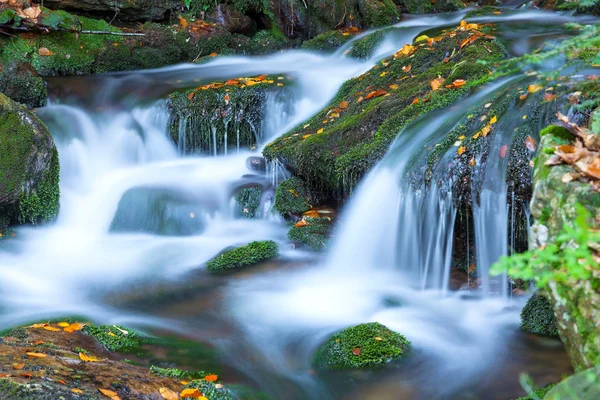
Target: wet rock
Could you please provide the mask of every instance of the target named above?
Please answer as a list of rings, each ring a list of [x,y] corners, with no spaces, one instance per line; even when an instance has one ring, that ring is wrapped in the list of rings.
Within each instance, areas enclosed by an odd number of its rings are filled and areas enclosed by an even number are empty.
[[[301,243],[313,250],[319,251],[324,249],[329,245],[330,239],[330,234],[332,227],[332,220],[329,218],[318,217],[314,218],[306,217],[296,223],[288,232],[288,238],[292,241]]]
[[[80,14],[84,14],[97,16],[99,15],[124,21],[132,21],[163,20],[171,10],[184,6],[180,0],[151,0],[129,1],[121,1],[117,2],[110,0],[45,0],[44,6],[56,10],[64,10],[76,12]]]
[[[207,14],[207,21],[214,22],[224,26],[229,32],[248,35],[252,35],[256,30],[256,25],[253,20],[249,17],[240,13],[227,4],[218,4],[211,12]]]
[[[4,156],[0,157],[0,227],[4,228],[11,224],[26,223],[37,224],[52,220],[57,216],[59,208],[59,165],[58,154],[53,140],[44,124],[33,114],[23,106],[16,103],[0,93],[0,153]]]
[[[246,166],[252,171],[262,174],[266,173],[266,161],[264,157],[256,156],[250,156],[246,161]]]
[[[353,369],[380,366],[405,355],[410,350],[410,342],[403,336],[378,323],[374,322],[353,326],[341,331],[331,337],[318,349],[313,358],[313,365],[321,370],[344,369]]]
[[[531,296],[521,313],[521,329],[527,332],[543,336],[558,337],[557,323],[552,306],[546,296],[538,292]]]
[[[245,218],[254,218],[258,216],[260,212],[261,201],[263,192],[259,186],[253,186],[244,188],[237,192],[234,198],[237,204],[237,214]]]
[[[275,200],[274,209],[287,219],[292,215],[299,215],[310,210],[311,206],[311,200],[310,195],[302,180],[296,177],[293,177],[279,184],[275,193]]]
[[[227,250],[208,262],[207,263],[207,269],[212,272],[217,272],[254,265],[260,262],[277,256],[279,252],[277,244],[272,241],[254,241],[247,245]]]
[[[47,100],[48,94],[45,82],[38,75],[34,68],[30,64],[22,62],[13,62],[11,63],[0,64],[0,91],[13,100],[23,104],[30,108],[35,108],[44,106]]]

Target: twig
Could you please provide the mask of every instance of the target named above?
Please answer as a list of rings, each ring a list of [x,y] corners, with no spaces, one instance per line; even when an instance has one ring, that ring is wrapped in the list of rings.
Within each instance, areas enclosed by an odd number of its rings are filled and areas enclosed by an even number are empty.
[[[346,5],[344,3],[344,13],[339,23],[337,24],[335,28],[337,29],[340,26],[344,23],[346,15],[347,9]]]
[[[74,33],[87,34],[103,34],[107,35],[126,36],[147,36],[143,33],[135,33],[121,32],[103,31],[84,30],[80,31],[70,31]]]
[[[126,36],[145,36],[145,33],[123,32],[104,31],[86,30],[78,30],[58,29],[54,29],[51,31],[72,33],[87,34],[101,34],[105,35]],[[27,27],[23,26],[0,25],[0,29],[6,29],[14,31],[30,32],[39,31],[46,32],[50,32],[50,29],[43,27],[39,27],[36,29],[31,29]]]

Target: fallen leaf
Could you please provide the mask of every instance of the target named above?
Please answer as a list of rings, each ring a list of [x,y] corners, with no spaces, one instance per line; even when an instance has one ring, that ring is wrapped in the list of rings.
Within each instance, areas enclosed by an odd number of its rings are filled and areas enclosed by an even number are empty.
[[[383,89],[378,89],[380,90],[373,91],[368,94],[365,98],[367,100],[385,95],[386,93],[387,95],[387,91]]]
[[[299,196],[295,190],[293,189],[289,189],[288,191],[295,197],[298,197]]]
[[[395,90],[396,88],[397,90],[399,86],[397,84],[393,84],[389,86],[391,90],[392,89]]]
[[[415,98],[411,103],[411,105],[414,105],[419,103],[419,98]]]
[[[347,101],[343,100],[340,104],[339,106],[341,109],[345,109],[348,108],[349,105]]]
[[[442,85],[445,79],[441,77],[438,77],[438,78],[431,81],[430,80],[430,85],[433,91],[435,91],[439,89]]]
[[[217,54],[218,53],[214,52],[209,55],[209,56],[214,58],[215,56],[216,58]]]
[[[23,377],[28,379],[33,377],[34,376],[30,373],[26,373],[22,372],[23,373],[19,373],[18,376]]]
[[[59,322],[57,325],[60,327],[64,328],[70,326],[70,323],[66,322]]]
[[[84,323],[77,322],[70,324],[68,327],[64,328],[64,331],[70,333],[81,330],[85,325]]]
[[[459,156],[466,152],[466,146],[460,146],[457,151],[457,152]]]
[[[562,179],[561,179],[563,183],[568,183],[578,178],[577,174],[571,173],[565,173],[562,177]]]
[[[558,96],[555,94],[549,93],[545,93],[544,96],[544,100],[549,101],[553,100]]]
[[[24,363],[21,363],[17,364],[13,364],[13,368],[16,370],[22,370],[24,368],[25,364]]]
[[[528,92],[531,93],[535,93],[543,89],[543,86],[538,84],[533,84],[528,86]]]
[[[21,18],[28,19],[35,19],[40,15],[41,11],[41,9],[39,5],[35,5],[31,7],[30,7],[18,12],[18,14]]]
[[[42,328],[49,331],[57,332],[61,331],[61,329],[50,326],[46,326]]]
[[[33,358],[43,358],[48,356],[47,354],[34,352],[27,352],[26,355]]]
[[[64,380],[60,379],[58,379],[57,382],[62,384],[65,385],[66,385],[66,382]]]
[[[164,400],[178,400],[179,398],[179,394],[165,387],[161,387],[159,390],[160,393]]]
[[[192,100],[195,95],[195,92],[190,92],[187,97],[188,97],[189,100]]]
[[[105,396],[110,398],[113,400],[120,400],[120,399],[117,393],[113,391],[99,388],[98,390]]]
[[[321,128],[315,133],[319,134],[324,132],[324,128]]]
[[[28,327],[33,328],[43,328],[48,325],[47,323],[44,323],[40,324],[34,324]]]
[[[382,341],[382,338],[380,337],[375,337],[374,339],[377,341]]]
[[[407,73],[411,71],[412,67],[412,64],[408,64],[410,65],[404,66],[402,68],[403,72]]]
[[[182,28],[186,28],[188,25],[188,23],[186,19],[181,16],[179,16],[179,21],[180,25]]]
[[[453,89],[455,89],[460,88],[466,84],[466,81],[462,79],[457,79],[449,85],[446,85],[446,88]]]
[[[81,352],[79,352],[79,357],[82,361],[87,362],[94,362],[101,361],[97,358],[92,356],[89,356]]]
[[[495,116],[491,118],[489,124],[492,125],[490,124],[495,124],[497,121],[497,116]]]
[[[78,394],[83,394],[84,392],[80,389],[76,388],[72,388],[74,389],[71,389],[71,392]]]
[[[296,228],[308,226],[311,225],[305,220],[303,219],[299,221],[293,226]]]
[[[358,356],[361,354],[361,349],[357,347],[353,349],[352,352],[353,355]]]
[[[46,47],[42,47],[38,50],[38,54],[41,56],[52,56],[54,53],[47,48]]]
[[[469,163],[470,166],[472,167],[476,165],[476,161],[475,158],[472,158]]]
[[[214,382],[218,380],[218,375],[212,374],[211,374],[204,377],[204,380],[210,382]]]
[[[500,149],[499,153],[501,158],[505,158],[507,154],[508,150],[508,147],[505,143]]]
[[[537,147],[537,143],[536,143],[535,139],[530,136],[527,136],[525,140],[525,144],[527,149],[531,151],[535,151]]]
[[[195,398],[197,399],[204,395],[197,389],[195,388],[186,388],[180,393],[180,397],[183,398]]]

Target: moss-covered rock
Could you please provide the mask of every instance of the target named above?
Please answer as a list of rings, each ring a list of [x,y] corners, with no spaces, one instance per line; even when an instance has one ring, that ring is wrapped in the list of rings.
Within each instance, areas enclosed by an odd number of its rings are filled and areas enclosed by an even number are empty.
[[[306,224],[300,224],[299,226],[295,226],[290,229],[288,233],[288,238],[293,241],[299,242],[314,250],[322,250],[326,248],[329,243],[330,238],[330,234],[332,223],[330,218],[305,218],[304,220]]]
[[[460,48],[460,43],[476,34],[463,25],[454,30],[443,33],[430,41],[422,41],[403,48],[394,56],[384,60],[370,71],[346,82],[328,106],[309,121],[305,122],[268,145],[263,152],[268,160],[278,159],[291,171],[308,185],[311,194],[320,199],[342,200],[350,194],[358,181],[385,153],[389,145],[404,126],[426,112],[448,106],[467,93],[470,88],[486,80],[490,72],[489,67],[478,62],[501,59],[505,53],[503,46],[493,38],[483,37]],[[443,81],[439,90],[432,90],[430,82],[441,77]],[[460,79],[467,83],[459,88],[451,84]]]
[[[110,352],[114,352],[129,353],[139,349],[144,342],[146,340],[136,332],[128,328],[115,325],[101,325],[87,324],[82,330],[83,333],[91,336]]]
[[[79,13],[118,19],[122,21],[132,21],[163,20],[172,10],[183,7],[183,2],[179,0],[132,0],[117,2],[110,0],[48,0],[43,4],[52,9],[67,10]]]
[[[528,300],[521,313],[521,329],[527,332],[539,335],[553,337],[558,337],[558,331],[554,311],[547,297],[540,293],[536,293]]]
[[[235,196],[235,200],[237,205],[238,214],[246,218],[254,218],[259,215],[262,196],[262,189],[258,186],[253,186],[241,189]]]
[[[326,53],[330,53],[336,50],[353,38],[354,35],[347,31],[341,30],[335,30],[331,31],[325,32],[307,41],[303,42],[302,47],[303,49],[308,50]]]
[[[5,227],[11,224],[22,223],[30,223],[37,224],[52,220],[57,216],[59,208],[59,165],[58,154],[54,142],[47,129],[40,120],[23,106],[19,105],[0,93],[0,152],[3,156],[0,159],[0,227]]]
[[[235,151],[242,148],[253,149],[265,140],[264,122],[269,101],[284,102],[289,93],[284,85],[290,84],[281,76],[261,76],[253,78],[232,79],[226,82],[214,82],[196,89],[172,94],[169,99],[170,117],[170,133],[180,152],[186,154],[194,153],[219,154]]]
[[[186,386],[186,388],[197,389],[207,398],[213,400],[233,400],[234,398],[232,394],[228,389],[217,383],[213,382],[209,382],[205,380],[196,380],[189,382]]]
[[[254,241],[247,245],[238,247],[224,252],[208,262],[206,264],[209,271],[215,272],[244,267],[256,264],[260,262],[277,256],[279,251],[276,243],[272,241]]]
[[[0,92],[17,102],[24,104],[29,108],[35,108],[44,106],[47,101],[48,94],[45,82],[37,73],[33,67],[26,63],[15,62],[8,64],[0,65]]]
[[[380,323],[373,322],[350,327],[334,335],[318,349],[313,358],[313,364],[320,369],[351,369],[378,366],[403,356],[409,351],[410,342],[400,334],[392,331]]]
[[[413,14],[424,14],[436,12],[450,12],[460,10],[466,6],[459,0],[397,0],[396,3],[398,3],[402,12]]]
[[[311,209],[311,200],[310,195],[302,180],[296,177],[294,177],[281,182],[275,191],[275,198],[274,209],[285,217],[301,214]]]

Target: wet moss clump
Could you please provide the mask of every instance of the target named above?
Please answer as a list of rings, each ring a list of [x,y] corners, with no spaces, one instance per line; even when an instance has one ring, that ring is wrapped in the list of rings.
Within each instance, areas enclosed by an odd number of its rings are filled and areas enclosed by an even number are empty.
[[[318,35],[312,39],[305,41],[302,45],[302,49],[326,53],[331,53],[335,51],[350,40],[354,36],[339,30],[333,30]]]
[[[211,400],[233,400],[234,398],[229,390],[221,385],[217,387],[216,383],[203,380],[195,380],[187,384],[185,388],[197,389],[202,392],[203,396]]]
[[[553,337],[558,337],[558,331],[556,318],[552,306],[547,298],[543,295],[539,293],[535,293],[528,301],[521,313],[521,330],[538,335]]]
[[[329,235],[331,228],[331,220],[328,218],[305,218],[309,225],[291,228],[288,233],[288,237],[290,240],[300,242],[312,249],[317,251],[325,249],[329,242],[330,237]]]
[[[277,188],[275,194],[275,198],[274,209],[284,217],[295,214],[301,214],[311,209],[311,203],[310,194],[306,188],[302,180],[296,177],[293,177],[281,183]]]
[[[31,109],[46,105],[48,94],[45,82],[42,78],[38,76],[34,69],[29,64],[16,62],[5,65],[0,65],[0,91],[13,100],[22,104]]]
[[[259,214],[262,195],[262,190],[257,185],[252,187],[244,188],[239,191],[235,196],[235,200],[238,206],[239,211],[241,216],[248,218],[254,218]]]
[[[87,324],[82,330],[82,332],[92,337],[102,345],[106,349],[111,352],[129,353],[134,352],[140,349],[142,344],[146,342],[146,340],[136,332],[128,328],[116,325],[101,325]]]
[[[404,336],[389,329],[381,324],[375,322],[362,324],[347,328],[328,339],[326,343],[317,350],[313,359],[313,364],[320,369],[352,369],[378,366],[403,356],[409,351],[410,343]]]
[[[367,59],[373,55],[378,45],[382,42],[386,35],[394,31],[394,28],[385,28],[387,29],[382,29],[370,34],[359,40],[353,43],[348,55],[355,58],[362,59]]]
[[[216,272],[253,265],[265,260],[276,257],[278,254],[278,247],[276,243],[272,241],[254,241],[245,246],[241,246],[234,249],[228,250],[206,263],[208,271]]]
[[[179,380],[194,379],[202,379],[208,374],[203,371],[186,371],[175,368],[163,368],[152,365],[149,370],[154,374],[158,376],[169,378],[175,378]]]

